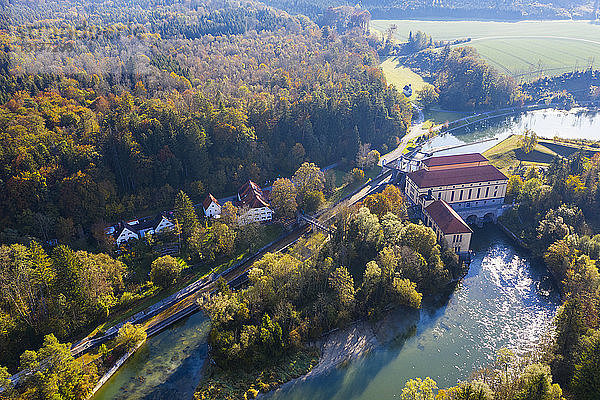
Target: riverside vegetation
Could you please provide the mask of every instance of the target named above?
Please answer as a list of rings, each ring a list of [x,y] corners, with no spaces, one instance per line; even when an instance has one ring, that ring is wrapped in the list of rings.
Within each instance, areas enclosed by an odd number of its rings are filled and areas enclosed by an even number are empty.
[[[573,399],[592,400],[600,397],[600,361],[598,357],[600,346],[600,275],[598,269],[600,254],[599,215],[600,197],[600,155],[595,155],[590,159],[578,152],[567,158],[556,157],[546,171],[539,171],[532,167],[510,177],[506,200],[516,202],[515,208],[501,218],[502,222],[520,237],[535,256],[542,258],[558,283],[564,300],[554,320],[554,331],[530,354],[519,358],[507,350],[501,350],[494,365],[473,374],[473,379],[449,390],[438,390],[434,381],[428,378],[409,381],[400,396],[404,400],[429,399],[516,399]]]
[[[287,365],[296,368],[296,376],[306,373],[314,363],[314,351],[308,344],[334,328],[346,325],[357,318],[378,318],[390,306],[420,307],[423,296],[432,296],[447,291],[452,280],[463,274],[457,256],[443,244],[437,243],[435,234],[431,228],[404,221],[405,209],[398,188],[389,185],[382,193],[368,196],[362,204],[345,210],[338,215],[334,224],[335,232],[329,241],[321,233],[302,240],[287,253],[269,254],[254,264],[249,273],[250,282],[247,288],[233,292],[222,282],[219,292],[204,301],[203,305],[212,322],[209,340],[213,365],[197,389],[195,398],[202,399],[254,397],[257,393],[270,390],[290,378]],[[288,371],[288,375],[282,375],[279,371]]]

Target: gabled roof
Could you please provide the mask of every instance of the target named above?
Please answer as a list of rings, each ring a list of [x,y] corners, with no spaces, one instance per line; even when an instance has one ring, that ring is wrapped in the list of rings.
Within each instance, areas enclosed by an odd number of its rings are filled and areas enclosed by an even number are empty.
[[[458,214],[443,200],[436,200],[426,207],[425,211],[440,229],[445,234],[472,233],[472,230]]]
[[[423,188],[463,184],[491,181],[507,180],[508,178],[494,166],[490,165],[484,165],[480,166],[468,167],[461,168],[434,170],[427,170],[423,169],[412,172],[407,175],[418,187]]]
[[[433,157],[423,160],[423,164],[429,167],[434,167],[439,166],[459,164],[465,163],[482,162],[489,160],[479,153],[470,153],[468,154],[450,155]]]
[[[215,203],[218,205],[220,205],[217,199],[210,193],[209,193],[203,202],[203,206],[204,210],[207,210],[211,203]]]
[[[164,217],[169,221],[169,217],[164,213],[160,213],[155,216],[151,218],[145,218],[138,223],[133,225],[128,223],[124,221],[119,222],[115,227],[113,234],[114,238],[118,238],[125,228],[139,235],[140,235],[140,232],[149,229],[155,229],[159,224]]]
[[[240,206],[247,206],[251,208],[257,208],[268,207],[269,205],[261,188],[255,183],[249,180],[238,190],[238,194],[240,201]]]

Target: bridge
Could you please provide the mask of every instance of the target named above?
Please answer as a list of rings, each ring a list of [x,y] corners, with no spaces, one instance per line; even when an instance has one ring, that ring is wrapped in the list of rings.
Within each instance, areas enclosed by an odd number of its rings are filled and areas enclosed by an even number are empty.
[[[325,225],[312,216],[308,216],[303,214],[299,214],[298,217],[298,221],[301,225],[304,221],[304,223],[308,223],[315,227],[319,230],[327,233],[330,234],[334,233],[334,229],[331,227]]]

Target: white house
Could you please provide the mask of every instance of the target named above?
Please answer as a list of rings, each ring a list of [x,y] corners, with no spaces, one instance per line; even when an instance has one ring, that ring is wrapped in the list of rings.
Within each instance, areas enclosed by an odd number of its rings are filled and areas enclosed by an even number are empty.
[[[140,239],[149,234],[153,234],[161,232],[165,230],[174,228],[175,224],[169,219],[167,215],[161,213],[152,218],[147,218],[140,220],[134,220],[126,222],[123,221],[116,225],[108,231],[112,231],[112,234],[117,244],[120,245],[132,239]]]
[[[257,184],[249,180],[238,191],[238,201],[236,205],[241,209],[246,211],[238,217],[241,223],[259,222],[270,221],[273,217],[273,211],[272,211],[264,193]]]
[[[217,218],[220,216],[222,208],[218,201],[213,195],[209,193],[203,202],[203,207],[204,213],[207,218]]]

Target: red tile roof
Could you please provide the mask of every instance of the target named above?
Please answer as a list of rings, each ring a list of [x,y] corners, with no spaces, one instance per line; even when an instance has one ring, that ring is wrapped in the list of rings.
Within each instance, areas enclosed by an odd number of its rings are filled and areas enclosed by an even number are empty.
[[[445,234],[472,233],[471,229],[459,215],[443,200],[436,200],[424,209],[429,216],[441,230]]]
[[[488,161],[484,156],[478,153],[472,153],[468,154],[451,155],[434,157],[423,160],[423,164],[429,167],[468,163]]]
[[[211,203],[215,202],[218,206],[219,204],[219,203],[217,199],[210,193],[209,193],[203,202],[203,206],[204,210],[207,210]]]
[[[242,186],[238,191],[238,195],[240,200],[241,206],[246,205],[251,208],[257,208],[268,207],[269,205],[261,188],[255,183],[250,180]]]
[[[508,178],[494,166],[490,165],[484,165],[482,166],[436,170],[431,171],[423,169],[409,173],[407,177],[411,179],[419,188],[424,188],[462,184],[492,181],[507,180]]]

